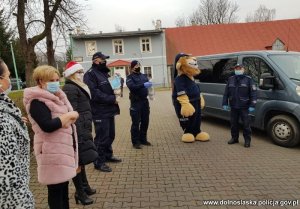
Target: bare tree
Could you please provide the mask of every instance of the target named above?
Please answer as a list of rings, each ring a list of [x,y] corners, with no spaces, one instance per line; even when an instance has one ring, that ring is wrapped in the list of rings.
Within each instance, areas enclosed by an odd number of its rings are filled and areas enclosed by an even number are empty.
[[[236,2],[232,2],[228,0],[200,0],[200,3],[198,7],[189,17],[189,23],[195,23],[199,25],[217,24],[228,23],[236,22],[237,18],[236,14],[238,10],[239,7]]]
[[[254,12],[254,14],[249,13],[246,18],[245,21],[248,22],[258,22],[269,21],[274,20],[276,14],[276,10],[274,9],[269,9],[264,5],[260,5]]]
[[[37,65],[37,57],[35,52],[35,48],[39,42],[46,38],[47,52],[48,58],[48,62],[53,65],[54,59],[54,54],[53,35],[52,31],[53,27],[57,29],[57,31],[63,31],[58,28],[63,28],[70,27],[70,21],[65,21],[70,19],[70,11],[75,12],[79,10],[71,10],[76,0],[34,0],[30,1],[24,0],[3,0],[9,8],[9,12],[7,10],[8,18],[11,18],[10,13],[17,17],[16,25],[18,29],[18,33],[20,41],[21,49],[22,54],[25,60],[26,66],[26,81],[31,85],[31,76],[33,68]]]
[[[187,25],[186,22],[187,22],[185,17],[183,15],[178,17],[177,17],[175,21],[175,25],[178,27],[183,27]]]

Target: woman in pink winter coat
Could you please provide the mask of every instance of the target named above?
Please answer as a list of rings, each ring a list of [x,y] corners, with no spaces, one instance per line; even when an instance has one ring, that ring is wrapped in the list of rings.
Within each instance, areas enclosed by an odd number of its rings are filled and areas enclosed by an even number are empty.
[[[24,94],[24,102],[34,133],[34,153],[36,157],[38,176],[38,181],[42,184],[47,185],[48,189],[48,202],[50,209],[69,209],[68,186],[68,181],[76,175],[76,170],[78,165],[77,142],[76,128],[74,124],[78,117],[78,113],[74,111],[65,94],[59,87],[59,82],[60,74],[54,67],[44,65],[36,68],[33,73],[33,78],[36,82],[37,86],[25,89]]]

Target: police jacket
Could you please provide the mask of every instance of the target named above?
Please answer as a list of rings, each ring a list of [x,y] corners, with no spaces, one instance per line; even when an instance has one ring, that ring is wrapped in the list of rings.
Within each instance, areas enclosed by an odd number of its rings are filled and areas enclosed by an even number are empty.
[[[116,102],[116,96],[115,96],[112,88],[108,79],[109,75],[109,73],[108,75],[109,69],[105,67],[106,68],[99,68],[97,65],[93,64],[91,68],[85,73],[84,78],[84,82],[86,83],[90,90],[91,94],[91,105],[93,118],[94,120],[101,119],[109,118],[114,116],[120,114],[120,111],[119,106]]]
[[[255,107],[257,100],[257,88],[250,76],[242,75],[235,75],[230,77],[229,76],[228,82],[225,89],[222,105],[228,105],[228,103],[233,108],[238,108],[236,109],[244,108]]]
[[[173,93],[172,94],[173,102],[178,102],[177,99],[177,97],[182,95],[186,95],[189,97],[189,101],[191,102],[196,100],[200,100],[200,90],[199,86],[194,82],[196,81],[191,80],[188,76],[184,75],[179,75],[181,76],[177,76],[174,81]]]
[[[149,81],[146,75],[141,73],[136,73],[134,72],[129,75],[128,76],[126,80],[126,84],[130,91],[130,95],[129,96],[131,101],[136,101],[143,100],[147,99],[148,93],[148,89],[144,87],[144,83]]]

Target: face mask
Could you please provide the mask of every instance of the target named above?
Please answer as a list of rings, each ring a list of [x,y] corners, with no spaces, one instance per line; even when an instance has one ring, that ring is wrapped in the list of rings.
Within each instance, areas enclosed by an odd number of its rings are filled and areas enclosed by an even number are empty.
[[[1,76],[2,78],[8,81],[10,85],[9,84],[9,88],[4,91],[2,92],[7,95],[11,92],[12,88],[12,85],[10,79],[5,78]],[[2,87],[1,89],[3,90]]]
[[[56,82],[47,82],[47,90],[51,93],[55,93],[59,91],[59,82],[58,81]]]
[[[82,82],[83,82],[83,80],[84,74],[82,73],[76,73],[76,78]]]
[[[139,73],[141,69],[139,68],[141,67],[136,67],[138,68],[134,68],[134,72]]]
[[[244,74],[244,70],[235,70],[235,75],[243,75]]]

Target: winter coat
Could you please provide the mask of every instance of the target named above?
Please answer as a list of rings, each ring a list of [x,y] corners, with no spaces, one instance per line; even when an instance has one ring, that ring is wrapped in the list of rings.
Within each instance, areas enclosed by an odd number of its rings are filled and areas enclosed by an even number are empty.
[[[79,113],[79,117],[75,123],[77,130],[78,141],[79,161],[79,165],[84,165],[88,164],[92,162],[97,158],[98,154],[96,150],[96,147],[93,141],[92,130],[92,116],[90,104],[90,97],[87,91],[86,91],[79,85],[71,80],[67,79],[64,85],[63,90],[66,94],[68,99],[72,105],[73,109]]]
[[[91,94],[91,104],[93,119],[96,120],[110,118],[115,116],[116,115],[120,114],[120,111],[119,106],[116,102],[116,97],[108,79],[109,75],[107,71],[110,71],[108,70],[104,71],[97,68],[97,67],[94,63],[93,66],[85,73],[84,77],[84,81],[88,86],[90,90]]]
[[[78,165],[77,139],[76,128],[74,124],[68,128],[61,128],[55,131],[48,133],[43,131],[30,115],[30,105],[32,100],[36,99],[44,103],[49,109],[52,115],[52,118],[56,118],[65,113],[73,111],[72,107],[63,91],[59,89],[59,96],[56,96],[46,90],[36,87],[33,87],[24,89],[24,105],[25,107],[34,132],[34,152],[37,161],[38,179],[39,182],[46,185],[62,183],[67,181],[75,176]]]
[[[34,201],[33,196],[29,189],[29,184],[30,176],[29,172],[30,160],[30,140],[26,125],[21,119],[21,112],[19,108],[15,106],[11,99],[2,93],[0,96],[0,209],[6,209],[15,208],[30,209],[34,209]]]

